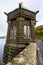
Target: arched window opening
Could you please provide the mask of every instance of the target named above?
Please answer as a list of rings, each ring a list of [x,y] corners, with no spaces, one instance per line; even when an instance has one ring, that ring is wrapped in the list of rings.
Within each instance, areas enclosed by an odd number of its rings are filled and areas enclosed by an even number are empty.
[[[24,37],[26,37],[26,26],[24,24]]]
[[[28,38],[31,38],[31,28],[32,27],[28,26]]]
[[[17,30],[16,26],[12,26],[14,27],[11,27],[10,38],[14,38],[15,39],[16,38],[16,34]]]
[[[31,27],[29,26],[25,26],[24,24],[24,38],[26,38],[30,39],[31,37]]]

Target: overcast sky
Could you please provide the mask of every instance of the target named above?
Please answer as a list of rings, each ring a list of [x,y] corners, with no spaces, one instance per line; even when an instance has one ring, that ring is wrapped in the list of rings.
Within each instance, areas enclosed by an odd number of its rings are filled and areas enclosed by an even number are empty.
[[[17,8],[18,7],[20,2],[22,2],[22,6],[25,8],[36,12],[38,9],[39,11],[39,12],[36,16],[36,20],[38,21],[36,25],[39,26],[39,25],[43,25],[43,0],[0,0],[0,36],[6,36],[7,30],[7,17],[4,13],[4,12],[8,12],[7,13]]]

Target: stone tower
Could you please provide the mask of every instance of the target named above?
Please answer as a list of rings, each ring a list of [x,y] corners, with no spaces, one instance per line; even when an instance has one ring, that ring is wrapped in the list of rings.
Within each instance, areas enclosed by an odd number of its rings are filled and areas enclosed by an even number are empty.
[[[29,45],[32,43],[33,45],[35,41],[35,36],[34,27],[36,23],[36,15],[38,12],[39,11],[35,12],[31,11],[24,8],[23,9],[21,4],[19,4],[19,8],[18,8],[13,11],[9,13],[5,13],[7,16],[8,29],[7,36],[6,44],[4,48],[3,62],[3,64],[7,64],[9,62],[15,57]]]

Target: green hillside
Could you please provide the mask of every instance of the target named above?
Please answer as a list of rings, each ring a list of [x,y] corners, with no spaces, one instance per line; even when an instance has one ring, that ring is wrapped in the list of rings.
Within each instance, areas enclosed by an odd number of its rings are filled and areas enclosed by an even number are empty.
[[[41,26],[35,27],[35,35],[36,39],[40,39],[43,40],[43,25],[39,25]]]

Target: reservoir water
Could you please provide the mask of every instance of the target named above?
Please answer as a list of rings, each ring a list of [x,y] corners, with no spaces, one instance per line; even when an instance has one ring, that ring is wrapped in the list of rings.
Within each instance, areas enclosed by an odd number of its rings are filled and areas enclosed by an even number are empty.
[[[1,65],[2,60],[3,56],[4,47],[6,40],[7,39],[0,39],[0,65]]]

